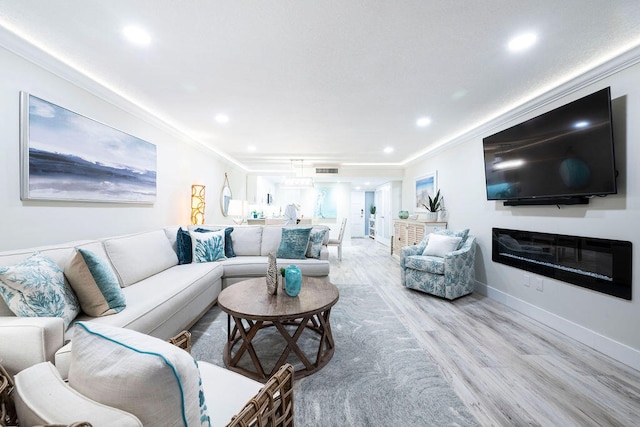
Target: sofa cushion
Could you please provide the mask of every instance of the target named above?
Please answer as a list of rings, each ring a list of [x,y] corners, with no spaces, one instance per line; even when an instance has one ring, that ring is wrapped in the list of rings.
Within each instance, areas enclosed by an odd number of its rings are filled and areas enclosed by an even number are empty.
[[[209,425],[209,419],[197,362],[185,351],[162,340],[131,330],[95,324],[91,322],[79,322],[74,333],[69,376],[69,385],[88,398],[133,414],[145,425],[154,426],[164,425],[185,426]]]
[[[306,227],[302,228],[282,228],[282,238],[277,253],[277,258],[296,259],[305,259],[306,257],[307,246],[308,246],[311,227]]]
[[[23,317],[62,317],[66,328],[78,314],[80,309],[78,301],[70,286],[65,282],[63,272],[59,266],[51,259],[39,253],[35,253],[28,258],[15,265],[0,268],[0,294],[7,305],[15,315]]]
[[[90,251],[79,248],[74,256],[65,267],[64,273],[77,296],[83,312],[91,316],[102,316],[116,313],[125,308],[126,302],[118,281],[111,267],[107,262]]]
[[[260,255],[264,256],[268,256],[269,253],[276,253],[281,243],[283,226],[266,226],[263,227],[261,244]]]
[[[426,256],[430,256],[445,257],[449,253],[457,250],[459,245],[462,240],[461,237],[436,234],[432,234],[429,239],[425,248],[422,255]]]
[[[233,249],[237,256],[257,256],[261,255],[261,245],[263,230],[263,226],[244,226],[240,227],[235,227],[232,236]]]
[[[163,230],[157,230],[149,232],[111,238],[104,240],[105,250],[113,266],[121,286],[125,287],[178,264],[178,258]]]
[[[428,256],[423,256],[417,255],[407,257],[405,261],[405,267],[410,269],[422,271],[429,273],[436,274],[444,275],[445,263],[444,258],[440,257]]]
[[[328,233],[328,229],[321,229],[313,228],[310,233],[308,246],[306,252],[306,257],[319,259],[325,237]]]

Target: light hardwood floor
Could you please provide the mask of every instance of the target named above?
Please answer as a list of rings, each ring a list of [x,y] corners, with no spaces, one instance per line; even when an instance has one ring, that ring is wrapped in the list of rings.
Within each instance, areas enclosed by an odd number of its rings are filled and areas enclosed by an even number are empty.
[[[473,294],[452,302],[401,287],[399,262],[390,255],[388,248],[368,238],[354,239],[343,248],[343,260],[338,262],[335,250],[330,247],[331,281],[338,284],[369,284],[374,285],[417,339],[419,344],[440,368],[444,376],[480,423],[485,426],[640,426],[640,372],[616,361],[534,320],[482,295]]]

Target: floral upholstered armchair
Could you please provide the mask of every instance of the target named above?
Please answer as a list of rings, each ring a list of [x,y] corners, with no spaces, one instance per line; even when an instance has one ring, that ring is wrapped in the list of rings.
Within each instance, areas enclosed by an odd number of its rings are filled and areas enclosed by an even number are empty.
[[[401,248],[400,260],[402,285],[406,287],[424,292],[451,300],[471,293],[474,289],[475,275],[474,263],[475,249],[475,237],[468,234],[469,230],[465,229],[460,231],[442,230],[426,235],[419,244]]]

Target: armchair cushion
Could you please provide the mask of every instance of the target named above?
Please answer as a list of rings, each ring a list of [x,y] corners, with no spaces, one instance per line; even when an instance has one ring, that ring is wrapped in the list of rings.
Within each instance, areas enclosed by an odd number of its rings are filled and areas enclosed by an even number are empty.
[[[69,373],[69,386],[88,398],[109,406],[134,414],[145,425],[209,425],[209,418],[197,364],[187,352],[159,339],[128,329],[111,327],[90,322],[77,322],[74,335]]]
[[[434,234],[430,236],[422,255],[427,256],[431,256],[442,257],[446,256],[446,254],[458,249],[459,245],[462,240],[462,237],[453,236],[449,236],[438,234]]]
[[[426,272],[434,274],[444,274],[445,268],[445,260],[443,257],[427,256],[409,256],[405,262],[405,267],[412,269]]]

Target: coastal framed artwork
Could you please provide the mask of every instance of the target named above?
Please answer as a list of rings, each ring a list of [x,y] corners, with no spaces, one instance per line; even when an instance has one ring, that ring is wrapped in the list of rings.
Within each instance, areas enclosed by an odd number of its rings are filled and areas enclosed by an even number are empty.
[[[428,204],[428,197],[434,197],[437,190],[437,170],[431,173],[420,177],[416,179],[415,184],[415,207],[414,205],[416,211],[427,211],[423,204]]]
[[[157,150],[155,145],[25,92],[20,92],[21,200],[28,200],[123,203],[153,204],[157,194]]]
[[[337,219],[337,197],[335,189],[329,186],[320,186],[315,188],[314,214],[314,218],[323,219]]]

